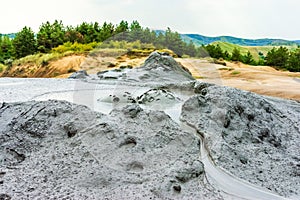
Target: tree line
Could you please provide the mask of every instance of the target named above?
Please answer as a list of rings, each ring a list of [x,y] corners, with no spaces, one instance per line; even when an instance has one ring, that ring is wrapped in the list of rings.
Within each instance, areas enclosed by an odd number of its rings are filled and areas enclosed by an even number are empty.
[[[30,27],[24,27],[20,32],[16,33],[15,38],[12,40],[5,36],[0,38],[0,62],[3,63],[7,60],[21,58],[38,52],[43,53],[48,53],[54,48],[67,42],[75,43],[88,44],[94,42],[98,43],[113,40],[122,41],[120,40],[125,40],[129,42],[133,42],[138,40],[142,43],[150,43],[159,48],[167,48],[172,50],[181,57],[184,54],[191,54],[195,51],[195,47],[192,43],[188,44],[183,41],[179,33],[173,31],[169,28],[164,32],[158,33],[148,28],[143,28],[138,21],[134,21],[130,24],[126,21],[121,21],[119,24],[115,25],[105,22],[101,25],[97,22],[93,23],[88,23],[84,22],[76,27],[63,25],[62,21],[55,20],[54,23],[46,22],[41,25],[36,35]]]
[[[141,26],[138,21],[134,21],[130,24],[126,21],[122,21],[116,25],[105,22],[101,25],[97,22],[91,23],[84,22],[77,26],[66,26],[60,21],[56,20],[52,23],[48,22],[42,24],[36,34],[32,30],[30,27],[25,27],[15,35],[14,39],[11,39],[7,36],[0,36],[0,62],[8,66],[13,60],[37,53],[49,53],[54,48],[66,43],[74,43],[85,44],[106,42],[113,41],[124,41],[132,42],[139,41],[146,44],[152,44],[155,48],[160,49],[166,48],[171,50],[179,56],[187,55],[191,57],[210,57],[218,59],[221,58],[232,61],[239,61],[247,64],[256,65],[266,65],[277,66],[278,68],[287,69],[291,71],[300,71],[300,47],[293,51],[289,51],[286,47],[275,48],[268,52],[266,57],[261,56],[260,61],[255,61],[249,51],[246,55],[242,55],[236,47],[231,54],[227,51],[223,51],[219,45],[214,45],[210,44],[205,46],[196,47],[192,41],[188,42],[184,42],[179,33],[173,31],[169,28],[165,31],[161,31],[157,32]]]
[[[254,60],[253,56],[249,51],[244,55],[242,55],[239,49],[235,47],[231,55],[227,50],[223,51],[219,45],[210,44],[206,46],[202,46],[212,58],[228,60],[229,61],[238,61],[246,64],[253,65],[263,65],[270,66],[274,67],[278,69],[288,70],[294,72],[300,72],[300,49],[299,45],[295,50],[290,50],[287,48],[282,46],[278,48],[274,47],[268,52],[266,56],[263,55],[263,53],[259,52],[260,59],[258,61]]]

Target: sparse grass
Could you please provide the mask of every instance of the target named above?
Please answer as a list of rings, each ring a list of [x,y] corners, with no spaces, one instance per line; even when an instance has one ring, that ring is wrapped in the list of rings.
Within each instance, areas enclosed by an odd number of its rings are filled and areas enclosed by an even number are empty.
[[[52,49],[52,52],[55,53],[59,53],[61,54],[66,52],[70,52],[83,53],[88,52],[92,50],[99,45],[99,44],[95,42],[87,44],[82,44],[75,42],[76,43],[66,42],[68,43],[64,43],[64,44]]]
[[[55,53],[45,54],[37,53],[39,54],[30,55],[14,61],[13,64],[14,65],[19,65],[34,64],[38,66],[42,66],[46,65],[50,60],[60,59],[59,58],[63,57],[63,54]]]
[[[178,57],[177,54],[175,54],[172,50],[166,49],[158,49],[157,52],[163,53],[167,53],[173,57],[175,58]]]
[[[222,59],[214,59],[214,63],[217,64],[225,66],[227,65],[225,61]]]
[[[127,50],[125,49],[108,49],[110,48],[100,49],[97,48],[93,50],[89,53],[90,58],[91,57],[97,56],[104,57],[116,57],[116,58],[121,56],[127,53]]]
[[[192,76],[196,79],[206,79],[206,77],[200,76]]]
[[[44,66],[48,65],[50,61],[57,60],[63,57],[74,54],[74,52],[68,51],[69,52],[59,53],[52,53],[44,54],[40,53],[32,55],[27,56],[20,59],[14,61],[13,64],[14,66],[18,65],[17,66],[29,64],[39,66]]]
[[[134,49],[144,50],[148,49],[149,51],[150,49],[153,50],[155,49],[155,46],[152,44],[145,43],[141,43],[140,41],[129,42],[125,41],[110,41],[108,42],[98,43],[97,48],[102,49],[128,49],[126,50],[130,51]]]
[[[1,73],[8,67],[0,63],[0,73]]]
[[[238,75],[242,72],[238,71],[234,71],[230,73],[232,74],[230,75]]]
[[[220,68],[217,70],[223,70],[230,71],[234,70],[234,68],[224,67],[225,68]]]
[[[296,75],[292,74],[290,74],[287,76],[294,78],[300,78],[300,75],[294,74]]]

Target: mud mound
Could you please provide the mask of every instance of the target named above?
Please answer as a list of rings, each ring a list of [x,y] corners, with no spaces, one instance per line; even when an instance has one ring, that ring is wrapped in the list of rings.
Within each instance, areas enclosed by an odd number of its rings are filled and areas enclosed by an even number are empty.
[[[173,57],[165,53],[153,52],[146,60],[144,64],[140,67],[132,69],[124,67],[119,69],[115,69],[106,71],[98,72],[97,76],[101,80],[115,80],[127,82],[138,83],[154,83],[152,82],[158,83],[179,82],[195,80],[194,79],[189,71],[189,70],[179,63],[175,61]],[[72,77],[77,78],[74,74]]]
[[[1,143],[0,164],[1,194],[7,198],[21,198],[33,199],[37,198],[82,199],[169,199],[222,199],[219,193],[209,185],[204,183],[204,170],[203,165],[199,159],[199,153],[200,143],[197,137],[180,129],[179,125],[163,112],[159,111],[145,111],[137,105],[129,105],[121,109],[113,110],[108,116],[93,112],[83,106],[79,106],[64,102],[54,101],[35,102],[4,104],[0,105],[0,139]]]
[[[88,76],[87,72],[84,70],[80,70],[74,73],[70,76],[68,77],[71,79],[86,79]]]
[[[34,152],[40,148],[43,142],[54,142],[57,140],[62,140],[69,137],[72,137],[85,128],[89,126],[95,121],[97,114],[89,110],[84,106],[73,105],[67,102],[50,101],[48,102],[33,102],[9,104],[5,103],[0,104],[0,117],[0,134],[0,145],[1,151],[0,162],[1,166],[14,166],[24,161],[27,157],[28,153]]]
[[[143,66],[136,68],[132,70],[123,77],[122,76],[122,80],[141,82],[159,82],[157,83],[177,82],[190,81],[194,79],[189,71],[179,63],[175,61],[173,57],[163,53],[153,52],[146,60]]]
[[[263,97],[252,93],[231,88],[215,86],[210,84],[199,84],[196,91],[199,95],[191,97],[184,105],[182,109],[182,119],[192,125],[203,134],[208,149],[214,162],[234,175],[250,182],[268,189],[285,196],[292,197],[300,194],[300,178],[299,174],[300,166],[299,144],[300,138],[300,104],[296,102]]]

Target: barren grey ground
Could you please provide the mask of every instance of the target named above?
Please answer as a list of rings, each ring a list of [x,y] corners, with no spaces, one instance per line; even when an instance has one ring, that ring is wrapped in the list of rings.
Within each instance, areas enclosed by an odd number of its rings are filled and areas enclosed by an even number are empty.
[[[200,84],[201,88],[200,94],[194,96],[184,103],[182,110],[182,119],[194,127],[204,136],[206,145],[212,158],[216,164],[242,179],[271,190],[283,196],[300,196],[300,178],[300,159],[300,143],[300,108],[299,103],[285,100],[263,97],[252,93],[230,88],[204,84]]]
[[[300,167],[299,145],[300,141],[300,106],[297,102],[265,97],[235,89],[207,84],[194,81],[190,74],[170,57],[163,54],[153,53],[140,69],[123,69],[90,75],[80,72],[71,76],[76,80],[30,79],[0,79],[0,103],[0,110],[0,199],[43,199],[47,198],[58,199],[219,199],[284,199],[283,197],[299,199]],[[221,180],[226,171],[231,172],[229,181]],[[187,128],[179,122],[180,113],[182,120],[195,128]],[[46,99],[63,99],[83,105],[78,105],[63,101]],[[201,138],[196,132],[204,136],[205,149]],[[212,183],[209,177],[213,177],[216,181]],[[46,101],[27,101],[29,100],[48,100]],[[234,185],[235,176],[238,184]],[[203,158],[208,151],[208,157]]]

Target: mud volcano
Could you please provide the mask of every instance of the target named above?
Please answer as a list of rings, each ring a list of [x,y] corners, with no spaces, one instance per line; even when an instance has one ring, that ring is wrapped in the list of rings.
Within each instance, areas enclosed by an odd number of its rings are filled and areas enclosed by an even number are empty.
[[[82,71],[75,73],[67,80],[42,79],[32,87],[32,91],[25,100],[21,89],[16,86],[20,81],[24,86],[32,84],[36,80],[0,79],[0,96],[4,99],[0,104],[0,199],[300,199],[300,104],[297,102],[266,97],[235,89],[196,81],[186,69],[167,54],[153,52],[142,67],[131,69],[126,68],[89,75]],[[75,97],[90,94],[84,92],[92,90],[91,104],[79,102]],[[15,94],[7,93],[1,85],[11,85]],[[67,90],[63,85],[76,85],[74,89]],[[90,88],[81,89],[76,86],[83,85]],[[74,93],[73,98],[68,98],[69,93]]]

